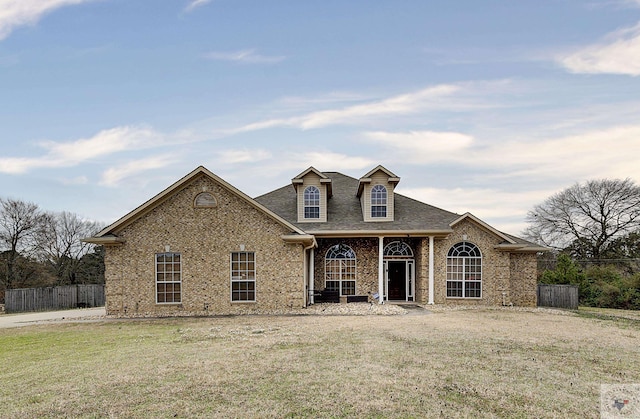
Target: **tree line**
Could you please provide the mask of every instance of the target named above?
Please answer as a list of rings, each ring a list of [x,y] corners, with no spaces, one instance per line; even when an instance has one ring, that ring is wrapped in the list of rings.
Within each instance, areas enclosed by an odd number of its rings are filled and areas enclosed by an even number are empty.
[[[37,204],[9,198],[0,198],[0,301],[4,301],[4,293],[6,289],[89,283],[104,283],[104,252],[102,247],[82,242],[81,239],[93,236],[104,227],[102,223],[84,219],[78,215],[70,212],[51,212],[41,209]]]
[[[580,304],[589,306],[631,309],[640,309],[640,188],[630,179],[604,179],[578,183],[550,197],[527,214],[528,227],[523,234],[531,240],[549,247],[550,251],[543,254],[539,264],[539,278],[542,283],[574,284],[579,286]],[[550,257],[553,263],[549,266]]]

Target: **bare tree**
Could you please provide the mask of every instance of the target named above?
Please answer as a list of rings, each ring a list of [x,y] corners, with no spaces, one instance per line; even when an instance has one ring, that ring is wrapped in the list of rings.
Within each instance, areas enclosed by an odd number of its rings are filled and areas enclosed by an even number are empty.
[[[76,276],[83,256],[94,250],[95,245],[83,242],[81,239],[94,235],[104,226],[97,222],[83,219],[75,213],[65,212],[50,214],[51,223],[45,233],[44,239],[40,246],[41,257],[47,262],[60,283],[76,284]]]
[[[550,197],[541,204],[537,205],[527,214],[527,222],[531,225],[523,232],[526,237],[552,248],[570,250],[576,257],[599,259],[615,239],[629,233],[636,231],[640,228],[640,189],[631,179],[619,180],[604,180],[591,180],[583,184],[578,183]]]
[[[3,288],[10,288],[17,278],[15,268],[19,255],[26,256],[33,254],[38,248],[49,221],[47,214],[40,210],[37,204],[11,199],[6,199],[0,198],[0,245],[4,251],[5,273],[3,280]]]

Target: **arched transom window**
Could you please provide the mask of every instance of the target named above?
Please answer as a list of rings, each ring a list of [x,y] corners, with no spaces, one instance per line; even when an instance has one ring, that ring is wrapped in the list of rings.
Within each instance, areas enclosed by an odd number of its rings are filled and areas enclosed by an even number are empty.
[[[479,248],[474,244],[467,242],[459,242],[450,248],[447,257],[447,297],[458,298],[481,298],[482,294],[482,256]]]
[[[371,191],[371,218],[382,218],[387,217],[387,189],[382,185],[375,185]]]
[[[304,219],[320,219],[320,192],[318,188],[314,186],[310,186],[305,189],[304,194]]]
[[[341,295],[355,295],[356,287],[356,253],[348,246],[341,243],[330,248],[327,252],[325,258],[325,288],[328,290],[339,291]]]
[[[409,258],[413,257],[413,252],[409,245],[403,242],[397,241],[388,244],[384,249],[384,256],[388,258]]]

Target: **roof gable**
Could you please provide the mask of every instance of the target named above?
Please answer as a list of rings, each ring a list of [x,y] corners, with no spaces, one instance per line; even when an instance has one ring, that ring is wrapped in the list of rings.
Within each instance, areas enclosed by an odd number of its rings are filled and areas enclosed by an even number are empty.
[[[292,179],[292,183],[297,190],[298,186],[304,183],[303,178],[312,173],[316,175],[320,178],[320,183],[326,185],[327,191],[327,196],[329,199],[332,195],[332,183],[331,179],[323,173],[319,171],[312,166],[307,169]]]
[[[389,178],[394,178],[399,180],[399,177],[398,177],[392,172],[381,165],[378,165],[373,169],[363,176],[361,179],[370,177],[375,173],[379,171],[381,171],[385,173]]]
[[[210,178],[233,194],[240,198],[250,205],[267,215],[279,223],[297,234],[304,235],[303,231],[259,203],[207,169],[203,166],[199,166],[194,170],[177,181],[164,190],[130,212],[99,232],[92,238],[86,240],[97,239],[104,239],[95,241],[116,242],[115,238],[115,232],[130,224],[159,205],[170,195],[200,175],[206,176]]]
[[[505,241],[510,244],[515,244],[516,242],[509,236],[501,232],[478,218],[471,213],[467,212],[452,222],[451,222],[450,226],[452,227],[466,219],[470,219],[482,227],[486,230],[496,235],[501,238]]]
[[[387,183],[395,185],[401,180],[398,176],[381,165],[379,165],[373,169],[366,174],[358,180],[358,183],[356,195],[359,197],[361,196],[364,189],[364,184],[370,184],[372,180],[371,177],[378,172],[382,172],[387,178],[388,176]]]

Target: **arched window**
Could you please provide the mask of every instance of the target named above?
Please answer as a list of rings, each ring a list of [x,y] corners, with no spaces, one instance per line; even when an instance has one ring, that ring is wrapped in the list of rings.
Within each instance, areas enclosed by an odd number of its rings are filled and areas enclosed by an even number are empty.
[[[348,246],[343,244],[339,244],[331,247],[327,252],[325,256],[325,288],[328,290],[339,291],[341,296],[350,295],[355,295],[356,287],[356,253]]]
[[[371,191],[371,218],[382,218],[387,217],[387,189],[382,185],[375,185]]]
[[[304,219],[320,219],[320,192],[318,188],[314,186],[310,186],[305,189],[304,194]]]
[[[409,245],[403,242],[397,241],[388,244],[384,249],[384,256],[392,258],[406,258],[413,257],[413,252]]]
[[[482,256],[479,248],[474,244],[467,242],[459,242],[450,248],[447,257],[447,297],[458,298],[481,298],[482,294]]]
[[[197,208],[205,208],[214,207],[218,204],[215,198],[212,193],[206,192],[201,192],[195,197],[194,202],[194,206]]]

